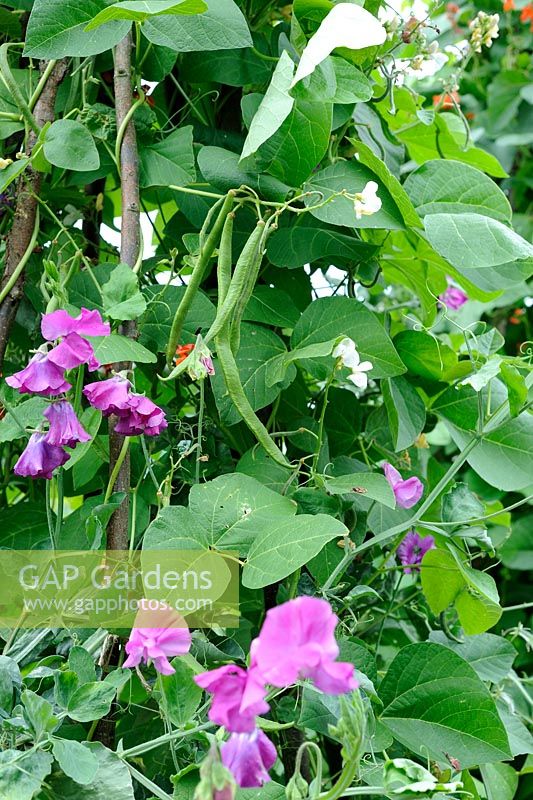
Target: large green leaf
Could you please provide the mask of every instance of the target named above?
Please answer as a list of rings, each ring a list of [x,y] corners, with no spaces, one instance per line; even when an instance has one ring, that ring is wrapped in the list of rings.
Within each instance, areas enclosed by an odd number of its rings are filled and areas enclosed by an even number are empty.
[[[189,500],[189,507],[194,516],[205,532],[208,544],[219,549],[232,549],[245,550],[262,535],[277,527],[284,519],[289,517],[291,522],[296,512],[296,504],[291,500],[272,491],[254,479],[245,475],[237,473],[218,477],[210,482],[192,487]]]
[[[197,179],[194,160],[192,126],[186,126],[177,129],[163,140],[155,144],[140,149],[140,183],[142,187],[177,185],[183,187]]]
[[[483,633],[495,625],[502,615],[497,588],[493,578],[486,573],[474,570],[462,562],[456,551],[451,548],[446,550],[440,548],[431,550],[425,555],[422,562],[421,575],[422,589],[432,611],[436,614],[443,612],[453,603],[464,630],[469,635]]]
[[[44,154],[50,163],[61,168],[76,171],[90,171],[98,169],[100,162],[100,158],[93,137],[87,128],[78,121],[63,119],[54,121],[46,132],[44,140]]]
[[[206,483],[192,487],[189,499],[189,509],[182,506],[170,506],[163,509],[147,529],[143,544],[144,550],[167,549],[190,550],[213,548],[245,552],[258,535],[284,518],[295,516],[297,509],[296,503],[268,488],[254,478],[243,474],[224,475]]]
[[[402,360],[412,374],[430,380],[446,380],[455,374],[458,362],[457,354],[449,346],[439,341],[436,337],[420,331],[410,330],[403,330],[395,337],[394,344]],[[471,369],[468,363],[467,370]]]
[[[24,550],[39,549],[49,549],[50,541],[45,507],[42,503],[32,502],[21,502],[8,508],[4,508],[2,512],[2,532],[0,532],[0,546],[4,548]]]
[[[134,793],[130,773],[124,760],[99,742],[91,742],[86,745],[89,750],[96,758],[98,767],[96,775],[92,782],[84,785],[82,790],[78,782],[68,777],[55,773],[49,781],[51,795],[57,800],[80,800],[80,796],[85,800],[134,800]]]
[[[74,740],[59,739],[58,738],[53,741],[53,754],[63,772],[78,783],[84,785],[92,782],[96,775],[98,768],[98,760],[92,751],[85,745]]]
[[[86,722],[101,718],[109,712],[111,705],[116,693],[116,687],[109,683],[103,681],[99,682],[86,683],[75,690],[69,700],[67,710],[69,716],[76,721]]]
[[[55,59],[67,56],[85,57],[100,53],[113,47],[126,35],[131,25],[127,20],[111,21],[96,31],[85,31],[87,24],[108,5],[107,0],[86,0],[82,3],[71,0],[35,0],[27,28],[24,55],[32,58]]]
[[[411,446],[424,428],[426,417],[426,413],[424,403],[416,390],[404,377],[400,376],[383,381],[382,388],[383,396],[395,449],[397,452]]]
[[[397,740],[419,755],[443,762],[446,752],[458,759],[464,768],[509,758],[511,755],[505,729],[499,718],[494,702],[488,690],[468,663],[449,649],[433,643],[419,643],[405,646],[394,659],[380,687],[379,694],[384,706],[381,719]]]
[[[486,791],[487,800],[514,800],[519,781],[519,775],[511,765],[499,763],[481,765],[480,769]]]
[[[517,651],[513,644],[502,637],[489,633],[485,633],[466,637],[462,643],[449,639],[442,631],[432,631],[428,640],[448,647],[470,664],[482,680],[498,683],[508,675],[517,656]]]
[[[434,249],[464,276],[485,291],[496,291],[527,279],[533,272],[533,246],[520,236],[502,223],[490,217],[472,213],[434,213],[426,216],[424,220],[426,236]]]
[[[132,361],[140,363],[154,363],[158,360],[156,356],[137,342],[119,334],[113,334],[103,337],[89,337],[93,345],[96,358],[103,364],[110,364],[123,361]]]
[[[342,475],[332,478],[329,477],[325,478],[325,486],[327,491],[332,494],[348,494],[363,495],[367,498],[378,502],[385,505],[390,508],[396,508],[396,502],[394,494],[390,485],[384,476],[380,474],[368,472],[357,472],[352,474]]]
[[[171,663],[175,671],[172,675],[162,676],[163,706],[165,713],[173,725],[184,726],[190,722],[200,703],[202,696],[202,689],[193,681],[194,673],[191,667],[178,657],[173,659]]]
[[[219,147],[206,146],[201,149],[198,155],[198,165],[206,181],[216,188],[224,192],[245,185],[251,188],[270,200],[277,201],[284,201],[292,188],[273,176],[259,173],[255,170],[248,172],[239,164],[239,158],[237,154]]]
[[[345,336],[352,338],[356,344],[362,360],[370,360],[373,364],[373,370],[369,374],[371,378],[391,377],[403,373],[405,369],[390,339],[377,316],[356,299],[345,297],[327,297],[316,300],[307,307],[294,329],[291,339],[291,348],[295,349]],[[330,374],[334,361],[329,357],[303,361],[307,370],[323,378]]]
[[[143,34],[153,43],[165,46],[178,52],[205,51],[251,47],[253,43],[246,21],[241,11],[233,0],[207,0],[208,10],[199,16],[163,17],[148,19],[143,23]]]
[[[249,301],[243,314],[243,320],[265,323],[272,326],[284,328],[293,328],[300,316],[300,312],[290,295],[285,291],[265,285],[258,285],[254,290],[253,294]]]
[[[332,115],[332,103],[317,103],[298,99],[288,116],[274,135],[260,147],[255,157],[258,168],[271,174],[283,182],[292,186],[299,186],[309,177],[326,153],[330,138]]]
[[[278,520],[266,528],[253,542],[250,548],[242,577],[243,585],[251,589],[257,589],[283,579],[317,555],[330,540],[343,537],[347,532],[347,528],[339,521],[325,514],[310,515],[302,514],[287,520]]]
[[[409,175],[403,186],[421,216],[438,213],[456,214],[461,213],[475,213],[491,217],[504,223],[510,222],[512,214],[511,206],[505,195],[496,183],[479,170],[457,161],[440,159],[428,161]]]
[[[268,380],[271,365],[287,353],[283,340],[269,329],[244,322],[242,326],[240,346],[236,359],[244,391],[253,409],[258,410],[268,405],[279,395],[280,391],[293,381],[297,373],[294,365],[290,364],[287,369],[282,384],[271,384]],[[239,413],[228,395],[222,370],[216,361],[216,371],[211,380],[216,402],[223,422],[228,425],[232,425],[242,420]]]
[[[304,186],[304,190],[311,193],[305,200],[307,206],[317,206],[324,200],[335,198],[311,211],[314,216],[322,221],[335,225],[353,228],[380,228],[392,230],[403,229],[404,225],[401,212],[390,193],[383,185],[379,185],[377,193],[382,202],[381,211],[357,220],[354,208],[354,201],[341,195],[343,191],[353,195],[362,191],[369,180],[379,182],[378,176],[368,167],[354,159],[350,161],[340,161],[321,170],[312,176]]]
[[[493,430],[488,427],[482,439],[468,456],[468,461],[472,468],[486,481],[493,486],[506,491],[518,491],[531,485],[531,477],[533,473],[533,416],[526,411],[518,416],[505,422]],[[443,418],[457,446],[462,450],[474,432],[477,420],[478,406],[476,393],[469,385],[457,388],[451,387],[442,394],[433,405],[433,410]],[[492,381],[492,396],[497,397],[498,384]]]
[[[18,750],[7,749],[0,751],[0,797],[4,800],[31,800],[41,788],[41,783],[50,773],[53,760],[51,754],[40,750],[36,750],[25,753]]]
[[[135,320],[146,311],[146,301],[139,289],[139,280],[137,275],[127,264],[119,263],[112,271],[109,281],[102,286],[102,299],[104,306],[105,315],[111,319],[120,321],[129,320]]]
[[[284,50],[277,64],[270,84],[252,120],[247,137],[244,144],[241,157],[241,162],[256,152],[260,146],[274,135],[289,115],[294,105],[294,100],[289,93],[289,89],[294,73],[294,63],[286,51]]]
[[[148,18],[163,15],[193,15],[202,13],[207,9],[207,5],[201,0],[124,0],[107,7],[97,14],[86,27],[87,31],[95,29],[112,20],[127,20],[142,22]]]
[[[321,259],[331,259],[337,265],[355,263],[368,260],[377,252],[378,247],[323,224],[307,215],[300,215],[293,225],[276,230],[269,238],[267,246],[268,257],[272,264],[290,269],[297,268]]]
[[[521,570],[533,570],[533,539],[532,535],[533,523],[533,515],[526,515],[514,521],[512,525],[511,536],[507,539],[499,550],[499,555],[504,565],[512,569]]]
[[[0,421],[0,442],[12,441],[26,436],[25,428],[35,428],[43,420],[43,412],[48,404],[42,397],[32,397],[24,401],[13,407],[14,414],[7,412],[4,417]]]

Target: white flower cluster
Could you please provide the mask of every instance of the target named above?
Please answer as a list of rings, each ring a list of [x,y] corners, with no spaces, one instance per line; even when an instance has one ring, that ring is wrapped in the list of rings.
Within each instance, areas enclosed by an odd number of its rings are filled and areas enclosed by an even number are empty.
[[[340,360],[341,364],[351,370],[348,379],[357,387],[363,390],[367,388],[368,384],[368,377],[367,373],[373,369],[373,364],[369,361],[361,361],[354,341],[348,337],[344,337],[334,349],[332,353],[333,358]]]
[[[481,53],[483,45],[489,48],[492,44],[493,39],[497,38],[499,34],[499,14],[488,14],[483,11],[479,11],[475,18],[469,22],[469,27],[472,31],[470,41],[473,52]]]

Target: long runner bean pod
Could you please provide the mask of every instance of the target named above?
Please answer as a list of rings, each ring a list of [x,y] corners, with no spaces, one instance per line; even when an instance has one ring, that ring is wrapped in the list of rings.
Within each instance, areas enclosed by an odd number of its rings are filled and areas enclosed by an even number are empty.
[[[241,381],[238,367],[231,349],[229,338],[229,329],[227,324],[216,338],[215,343],[218,358],[223,374],[228,394],[238,411],[247,426],[270,457],[277,463],[287,468],[291,466],[281,451],[270,436],[267,430],[255,413],[245,394]]]
[[[167,363],[171,365],[178,344],[185,319],[194,298],[204,277],[206,268],[218,242],[227,216],[231,210],[236,193],[231,189],[225,198],[218,216],[211,230],[202,246],[201,251],[182,300],[176,311],[172,325],[167,348]]]
[[[230,342],[233,354],[237,355],[240,345],[242,317],[253,292],[260,270],[265,250],[266,239],[272,230],[270,222],[266,222],[257,249],[246,275],[245,282],[236,304],[231,318],[230,329]]]
[[[233,225],[235,216],[234,212],[230,212],[226,218],[220,241],[217,265],[218,303],[218,309],[220,309],[228,291],[232,275],[232,245]]]
[[[250,235],[238,259],[229,287],[212,325],[203,340],[207,342],[217,337],[224,327],[235,310],[241,295],[245,290],[250,272],[254,270],[254,263],[261,251],[260,247],[265,227],[264,221],[260,220]]]

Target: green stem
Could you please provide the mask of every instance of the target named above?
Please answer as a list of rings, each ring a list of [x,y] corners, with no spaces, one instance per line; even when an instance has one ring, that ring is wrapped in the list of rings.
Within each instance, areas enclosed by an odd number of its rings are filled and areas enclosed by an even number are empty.
[[[139,98],[131,106],[125,116],[117,132],[115,147],[115,160],[118,173],[120,178],[121,168],[121,161],[120,157],[123,139],[127,128],[130,121],[138,107],[145,103],[145,95],[139,88]]]
[[[0,48],[0,73],[5,84],[28,126],[39,136],[40,129],[34,118],[29,106],[26,100],[23,96],[15,79],[11,71],[8,59],[8,51],[10,47],[24,45],[17,43],[4,43]]]
[[[242,385],[238,368],[229,341],[229,333],[227,328],[216,338],[215,342],[217,353],[224,377],[229,396],[247,426],[268,454],[277,463],[290,468],[290,464],[270,436],[266,428],[256,415],[244,392]]]
[[[301,568],[299,568],[290,575],[288,587],[288,599],[292,599],[296,597],[297,593],[298,585],[301,573]]]
[[[51,504],[51,480],[47,480],[45,486],[45,502],[47,518],[47,521],[52,550],[56,549],[54,526]]]
[[[114,487],[121,467],[128,452],[130,440],[129,437],[124,437],[122,445],[108,482],[104,498],[104,504],[108,503],[110,498],[113,493]]]
[[[327,409],[329,390],[334,379],[335,374],[334,370],[329,377],[324,390],[324,397],[321,412],[319,423],[319,427],[317,447],[313,460],[312,469],[312,473],[316,475],[320,454],[322,449],[324,430],[325,414]]]
[[[336,800],[344,795],[346,791],[351,785],[357,773],[358,763],[355,759],[346,763],[338,780],[328,792],[319,795],[319,800]],[[364,789],[368,787],[360,787]]]
[[[234,201],[235,193],[230,190],[225,198],[217,219],[205,241],[182,299],[176,311],[172,325],[167,350],[167,364],[171,365],[178,345],[184,321],[194,298],[201,284],[208,264],[212,256],[221,234],[226,217],[230,212]]]
[[[179,730],[165,734],[157,738],[122,751],[118,754],[121,758],[126,759],[134,758],[159,747],[172,741],[190,736],[211,729],[215,727],[213,723],[207,722],[187,730]]]
[[[20,261],[17,265],[13,273],[0,294],[0,304],[3,302],[13,288],[24,269],[33,251],[36,244],[39,231],[40,217],[38,208],[36,208],[35,221],[31,239]]]
[[[166,188],[176,191],[187,194],[199,196],[208,197],[214,199],[224,199],[225,195],[211,192],[209,191],[196,189],[189,187],[182,187],[174,185],[170,185]]]
[[[199,405],[198,426],[198,442],[195,475],[195,482],[197,485],[200,481],[200,470],[202,450],[203,422],[205,406],[205,392],[204,379],[199,382],[200,401]]]
[[[52,59],[47,64],[35,89],[28,103],[29,110],[32,112],[42,92],[47,81],[57,62],[56,60]]]
[[[341,561],[333,571],[322,587],[322,592],[325,593],[335,585],[337,578],[341,576],[353,560],[355,557],[355,550],[349,549],[345,554]]]
[[[63,468],[61,467],[58,472],[56,481],[57,491],[57,508],[55,532],[55,538],[56,546],[60,539],[62,524],[63,524],[64,506]]]

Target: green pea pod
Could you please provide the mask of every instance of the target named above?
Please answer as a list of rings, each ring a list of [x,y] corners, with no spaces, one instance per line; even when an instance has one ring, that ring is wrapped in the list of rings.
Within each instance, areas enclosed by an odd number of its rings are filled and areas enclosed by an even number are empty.
[[[220,306],[215,319],[204,339],[206,343],[216,337],[223,329],[230,318],[234,313],[242,293],[246,290],[248,278],[255,267],[255,262],[259,254],[265,227],[265,223],[261,219],[250,235],[238,259],[231,282],[221,306]]]
[[[232,189],[225,198],[218,216],[210,232],[203,242],[199,256],[181,302],[176,311],[172,325],[167,350],[167,365],[171,365],[179,342],[184,322],[193,300],[199,288],[204,276],[206,268],[218,242],[226,219],[231,210],[234,201],[235,193]]]
[[[270,436],[266,428],[256,415],[245,394],[241,381],[237,364],[230,346],[228,325],[226,326],[215,339],[216,348],[218,359],[224,378],[228,394],[238,411],[247,426],[270,457],[277,463],[290,468],[290,464],[281,451]]]

